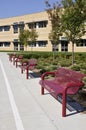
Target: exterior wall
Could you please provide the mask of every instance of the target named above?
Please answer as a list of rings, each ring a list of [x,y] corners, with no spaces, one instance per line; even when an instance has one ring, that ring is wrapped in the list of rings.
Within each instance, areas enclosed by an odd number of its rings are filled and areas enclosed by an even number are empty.
[[[29,29],[28,24],[28,23],[33,22],[47,21],[48,23],[46,27],[42,28],[36,28],[36,33],[37,31],[38,35],[37,41],[48,41],[48,45],[47,43],[46,47],[38,47],[40,46],[33,47],[33,50],[36,51],[52,51],[52,47],[51,43],[48,38],[48,34],[49,34],[51,28],[50,23],[50,21],[48,21],[48,16],[46,12],[45,11],[43,12],[32,14],[31,14],[20,16],[10,18],[0,19],[0,27],[5,26],[10,26],[10,30],[8,31],[0,31],[0,42],[10,42],[10,46],[8,47],[0,46],[0,50],[14,50],[14,39],[20,39],[18,38],[19,36],[19,31],[18,29],[18,33],[14,33],[13,30],[14,23],[18,22],[17,23],[19,24],[20,22],[24,22],[24,29]],[[31,50],[31,46],[30,48],[28,45],[27,50]],[[18,49],[19,51],[19,47],[18,45]]]
[[[86,47],[77,47],[77,49],[76,47],[74,51],[77,52],[86,52]]]
[[[18,33],[14,33],[14,28],[13,28],[16,22],[16,26],[18,23],[18,25],[23,22],[24,26],[24,29],[29,29],[28,24],[32,22],[48,21],[47,22],[47,26],[45,27],[36,27],[36,31],[38,34],[37,42],[40,41],[47,41],[47,42],[46,46],[39,46],[39,44],[35,44],[37,45],[33,47],[28,46],[27,49],[27,51],[32,51],[30,50],[37,51],[52,51],[53,48],[51,42],[48,37],[51,29],[51,24],[48,18],[48,15],[45,10],[44,12],[35,13],[33,14],[29,14],[21,16],[14,17],[10,18],[0,19],[0,27],[3,27],[10,26],[10,27],[9,31],[0,31],[0,50],[12,50],[16,49],[20,50],[19,39],[18,41],[19,37],[19,27],[18,29]],[[67,43],[69,44],[65,47],[61,45],[63,44],[60,42],[58,46],[58,51],[67,51],[72,52],[72,45],[71,43]],[[73,51],[78,52],[86,52],[86,46],[76,46],[75,44],[74,48],[75,50]],[[86,39],[86,35],[81,38]],[[26,50],[25,46],[24,49],[25,50]],[[3,45],[1,44],[4,43]],[[14,46],[15,43],[15,48]],[[68,49],[63,49],[66,48]]]

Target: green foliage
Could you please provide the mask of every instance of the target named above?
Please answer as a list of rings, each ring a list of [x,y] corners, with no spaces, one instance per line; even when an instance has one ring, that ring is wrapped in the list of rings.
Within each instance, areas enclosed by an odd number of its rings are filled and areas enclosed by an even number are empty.
[[[66,60],[62,60],[61,59],[60,64],[62,67],[67,67],[71,66],[71,60],[64,59]]]
[[[80,66],[78,65],[74,65],[70,68],[76,71],[80,71]]]
[[[37,32],[36,31],[33,27],[30,32],[30,40],[33,44],[35,42],[38,36]]]
[[[79,5],[83,3],[79,3],[77,2],[78,0],[75,2],[72,0],[65,0],[66,2],[66,7],[64,4],[65,7],[64,12],[62,16],[62,20],[63,30],[66,35],[70,41],[72,41],[74,45],[74,42],[76,42],[76,39],[82,38],[80,37],[84,34],[82,33],[85,33],[85,28],[84,23],[85,17],[83,20],[82,18],[84,14],[82,12],[82,8],[81,10]]]
[[[75,63],[72,67],[71,60],[71,56],[72,54],[68,52],[64,53],[60,53],[56,52],[58,53],[55,52],[55,58],[53,61],[52,53],[54,52],[16,52],[17,55],[21,55],[22,54],[24,58],[25,61],[27,61],[27,59],[34,58],[38,59],[37,60],[37,66],[36,68],[40,70],[52,71],[57,69],[59,66],[63,67],[67,67],[77,71],[81,71],[81,72],[86,74],[86,60],[85,56],[86,58],[86,53],[75,53],[75,55],[76,65]],[[14,52],[12,53],[13,52],[9,52],[8,55],[14,54]],[[84,61],[83,59],[84,57]]]
[[[58,44],[59,42],[59,36],[63,35],[62,34],[61,29],[61,20],[60,16],[61,12],[60,4],[59,3],[55,3],[51,6],[48,1],[44,2],[46,3],[47,10],[46,10],[48,14],[49,18],[51,22],[52,29],[49,35],[49,38],[52,42],[52,44]]]
[[[26,48],[28,44],[32,44],[30,45],[34,44],[34,41],[35,43],[37,36],[38,38],[38,35],[35,29],[33,28],[30,30],[20,30],[19,39],[20,43],[26,46]]]
[[[84,85],[85,83],[84,88],[86,88],[86,77],[83,79]]]
[[[20,43],[26,46],[27,47],[30,36],[30,31],[28,30],[20,30],[19,39]]]
[[[64,13],[62,15],[62,30],[67,38],[68,38],[68,40],[72,42],[72,64],[74,64],[74,44],[76,41],[76,39],[80,39],[83,35],[84,33],[85,35],[85,26],[84,24],[86,19],[85,14],[86,14],[83,10],[85,2],[84,0],[80,0],[82,1],[78,0],[74,1],[75,0],[62,0],[63,5],[64,9]]]
[[[59,42],[60,36],[68,37],[67,38],[69,42],[72,42],[72,66],[74,63],[74,44],[76,41],[77,38],[78,40],[84,35],[86,31],[85,28],[85,24],[84,24],[86,21],[86,0],[61,0],[61,5],[57,2],[52,5],[49,4],[48,0],[46,0],[45,5],[46,3],[47,10],[46,10],[48,14],[50,21],[51,21],[52,29],[49,35],[49,39],[51,40],[53,44],[58,44]],[[62,6],[63,8],[60,7]]]

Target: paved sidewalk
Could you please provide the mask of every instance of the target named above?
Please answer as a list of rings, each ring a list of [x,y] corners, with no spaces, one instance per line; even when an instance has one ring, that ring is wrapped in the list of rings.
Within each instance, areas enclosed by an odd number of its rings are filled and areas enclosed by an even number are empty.
[[[75,111],[69,112],[71,111],[67,110],[67,114],[68,116],[64,118],[64,117],[61,116],[61,104],[56,100],[49,94],[43,95],[43,97],[40,93],[40,87],[39,82],[40,78],[31,78],[27,80],[25,77],[25,73],[23,74],[21,74],[19,66],[17,69],[10,61],[9,63],[9,59],[7,53],[5,53],[1,52],[0,55],[0,130],[74,130],[85,130],[86,128],[86,115],[84,112],[78,113]]]

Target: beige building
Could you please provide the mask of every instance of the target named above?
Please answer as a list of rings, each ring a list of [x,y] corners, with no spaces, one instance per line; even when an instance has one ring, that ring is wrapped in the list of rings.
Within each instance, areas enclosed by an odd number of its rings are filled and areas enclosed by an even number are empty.
[[[22,45],[19,43],[19,30],[20,28],[25,29],[29,29],[27,30],[31,29],[31,26],[34,21],[34,29],[35,27],[37,34],[38,32],[38,37],[36,42],[32,48],[30,45],[28,45],[27,50],[30,51],[33,49],[33,51],[54,51],[54,50],[62,52],[60,51],[66,51],[71,52],[72,50],[72,45],[70,42],[69,44],[67,40],[64,36],[60,38],[60,42],[59,45],[55,46],[52,46],[52,44],[48,37],[51,29],[51,24],[48,18],[48,14],[44,11],[45,12],[42,12],[31,14],[20,16],[10,18],[0,19],[0,50],[12,50],[17,51],[22,50],[26,50],[26,48]],[[76,46],[76,43],[75,46],[75,52],[86,52],[86,35],[82,37],[81,44],[80,46]]]

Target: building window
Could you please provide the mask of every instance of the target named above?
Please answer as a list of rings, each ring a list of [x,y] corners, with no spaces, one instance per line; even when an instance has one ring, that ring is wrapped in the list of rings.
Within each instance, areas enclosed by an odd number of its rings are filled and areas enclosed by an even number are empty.
[[[14,33],[18,33],[18,22],[14,22],[13,24],[13,28],[14,30],[13,29]]]
[[[24,25],[19,25],[19,29],[22,30],[24,30]]]
[[[0,42],[0,47],[3,47],[3,42]]]
[[[20,21],[19,24],[19,28],[20,30],[24,30],[24,26],[25,26],[23,21]]]
[[[9,47],[10,46],[10,42],[4,42],[4,47]]]
[[[38,26],[39,28],[43,28],[47,26],[47,22],[45,21],[40,21],[42,22],[38,22]]]
[[[37,41],[33,43],[31,43],[28,45],[31,47],[46,47],[47,41]]]
[[[37,24],[36,22],[34,23],[28,23],[28,25],[29,29],[36,28]]]
[[[21,51],[24,50],[24,45],[20,44],[20,49]]]
[[[3,31],[9,31],[10,30],[10,26],[1,26],[0,28],[0,32]]]
[[[10,26],[4,26],[4,31],[9,31],[10,30]]]
[[[9,47],[10,46],[10,42],[0,42],[0,47]]]
[[[65,51],[63,52],[68,51],[68,41],[61,41],[61,51]]]
[[[0,32],[3,31],[3,26],[0,26]]]
[[[36,28],[45,28],[47,25],[47,21],[37,21],[39,22],[28,23],[28,25],[29,29]]]
[[[54,44],[53,45],[53,51],[58,51],[58,45]]]
[[[29,41],[29,46],[32,47],[36,47],[36,42],[32,43]]]
[[[37,41],[39,47],[46,47],[47,41]]]
[[[14,42],[14,51],[18,51],[18,42]]]
[[[86,47],[86,39],[81,39],[80,42],[79,41],[76,45],[79,47]]]
[[[14,33],[18,33],[18,25],[14,25],[13,27],[14,31]]]

